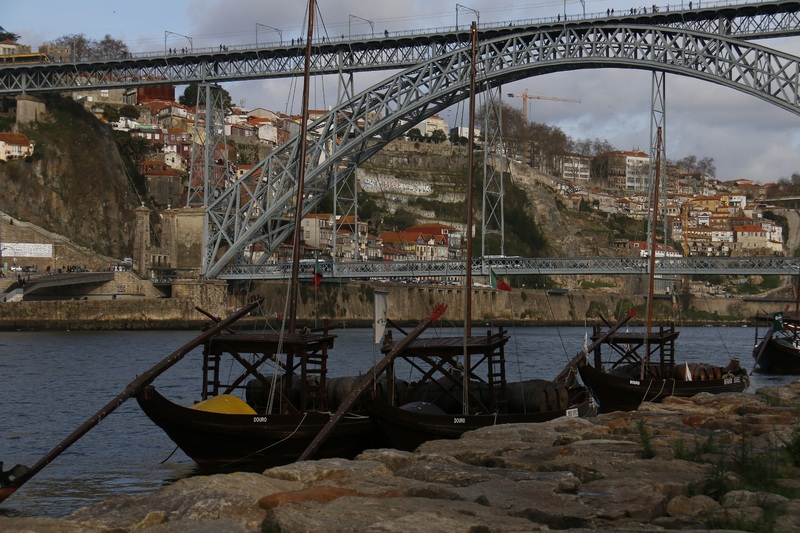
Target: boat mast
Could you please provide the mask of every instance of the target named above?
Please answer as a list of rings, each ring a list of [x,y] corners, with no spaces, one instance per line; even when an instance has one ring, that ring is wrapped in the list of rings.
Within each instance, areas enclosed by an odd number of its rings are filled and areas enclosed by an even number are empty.
[[[474,143],[476,82],[477,28],[476,24],[473,20],[471,31],[470,76],[470,94],[468,151],[467,216],[467,235],[465,291],[464,340],[463,348],[464,352],[463,384],[462,389],[463,393],[462,402],[464,415],[469,414],[469,384],[471,365],[470,357],[468,351],[468,340],[471,335],[471,324],[472,306],[471,302],[472,282],[472,260],[473,238],[472,234],[473,220],[473,193],[474,171]]]
[[[647,322],[647,330],[648,338],[652,330],[652,312],[654,293],[655,258],[656,254],[656,225],[658,220],[659,198],[659,185],[661,162],[660,163],[661,147],[661,128],[659,127],[657,130],[656,172],[655,171],[652,213],[650,252],[649,257],[649,281],[646,318]],[[665,244],[664,254],[666,258],[666,242]],[[648,361],[649,359],[649,348],[648,350]]]
[[[469,135],[468,150],[468,180],[467,203],[468,208],[467,219],[467,244],[465,313],[465,336],[471,336],[471,321],[472,309],[471,300],[472,278],[472,260],[473,240],[472,236],[473,220],[473,196],[474,174],[474,134],[476,101],[475,103],[476,80],[477,28],[473,20],[471,32],[470,81]]]
[[[301,121],[299,139],[299,150],[297,164],[297,189],[296,198],[291,271],[291,287],[288,329],[290,333],[295,333],[297,308],[300,249],[301,224],[303,208],[306,150],[307,150],[307,135],[309,111],[309,89],[311,50],[313,31],[315,0],[309,0],[308,13],[308,25],[304,66],[304,78]]]

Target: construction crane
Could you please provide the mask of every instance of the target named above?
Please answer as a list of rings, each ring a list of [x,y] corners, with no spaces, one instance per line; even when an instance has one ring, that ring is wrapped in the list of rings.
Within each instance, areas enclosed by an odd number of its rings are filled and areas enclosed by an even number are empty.
[[[508,93],[508,97],[512,97],[521,98],[523,102],[522,105],[522,112],[526,122],[528,119],[528,100],[531,99],[555,101],[578,103],[582,102],[579,100],[546,96],[537,96],[528,94],[528,89],[525,89],[523,93],[521,94]]]
[[[526,124],[528,120],[528,100],[531,99],[557,101],[566,102],[581,103],[580,100],[571,99],[547,96],[537,96],[528,94],[528,89],[525,89],[523,93],[521,94],[508,93],[508,97],[514,97],[521,98],[523,102],[522,107],[522,113]],[[529,148],[529,142],[527,136],[527,127],[524,134],[522,153],[522,160],[532,164],[532,161],[528,161],[528,157],[526,153]]]

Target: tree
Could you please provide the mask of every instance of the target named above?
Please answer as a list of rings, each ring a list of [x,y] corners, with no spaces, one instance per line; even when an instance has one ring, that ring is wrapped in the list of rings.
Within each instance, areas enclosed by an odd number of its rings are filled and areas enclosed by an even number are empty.
[[[20,39],[20,35],[13,32],[7,31],[0,25],[0,41],[10,40],[11,41],[16,42]]]
[[[119,110],[119,114],[120,116],[136,120],[140,117],[140,113],[138,109],[134,106],[129,104],[122,106]]]
[[[190,83],[179,98],[179,103],[185,106],[192,107],[197,105],[198,85],[197,83]],[[233,106],[231,96],[226,89],[221,89],[224,109],[229,112]]]
[[[128,47],[123,41],[115,39],[108,34],[100,41],[93,40],[87,37],[83,34],[75,34],[71,35],[65,35],[47,43],[49,45],[64,48],[69,48],[71,57],[74,61],[91,61],[122,57],[126,57],[130,53]]]
[[[469,140],[467,137],[461,136],[455,131],[450,133],[449,139],[452,145],[457,146],[468,146]]]
[[[115,122],[119,121],[120,115],[119,111],[114,107],[110,105],[105,105],[103,109],[103,118],[108,122]]]
[[[146,139],[142,137],[133,137],[127,132],[116,132],[116,140],[121,153],[129,158],[134,165],[138,165],[146,156],[155,150],[152,144]]]
[[[674,163],[674,165],[686,173],[698,173],[704,176],[714,177],[716,173],[716,169],[714,159],[709,157],[702,158],[698,161],[697,157],[693,155],[689,155]]]
[[[421,132],[418,128],[413,128],[408,132],[407,137],[412,141],[418,142],[424,140],[424,138]]]
[[[447,136],[444,131],[441,130],[441,129],[437,129],[432,133],[431,137],[431,141],[434,143],[439,144],[444,142],[447,140]]]
[[[705,157],[698,162],[697,168],[702,174],[706,176],[715,177],[716,173],[716,168],[714,163],[714,159],[709,157]]]
[[[800,195],[800,173],[796,172],[789,178],[782,177],[778,182],[776,187],[769,188],[766,195],[771,198],[786,196],[795,196]]]

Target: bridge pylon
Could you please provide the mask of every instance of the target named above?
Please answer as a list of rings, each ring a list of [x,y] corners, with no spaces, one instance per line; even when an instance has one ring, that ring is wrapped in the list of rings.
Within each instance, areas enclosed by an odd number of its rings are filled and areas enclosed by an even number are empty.
[[[483,95],[485,115],[484,128],[484,176],[482,206],[482,227],[481,256],[497,253],[504,256],[504,174],[507,168],[507,159],[502,134],[502,99],[501,86],[490,87]],[[498,236],[491,240],[499,239],[499,251],[496,244],[486,241],[491,235]]]
[[[227,186],[233,183],[235,175],[231,163],[224,126],[225,111],[222,88],[216,84],[203,83],[198,85],[196,111],[187,197],[187,207],[207,207],[210,200],[221,192]]]

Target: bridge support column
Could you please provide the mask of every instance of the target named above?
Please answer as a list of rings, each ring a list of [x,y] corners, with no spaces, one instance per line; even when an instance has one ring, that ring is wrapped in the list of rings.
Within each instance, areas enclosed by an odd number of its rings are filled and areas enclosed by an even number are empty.
[[[33,96],[23,94],[16,97],[16,125],[26,124],[43,120],[47,116],[46,104],[41,100]]]

